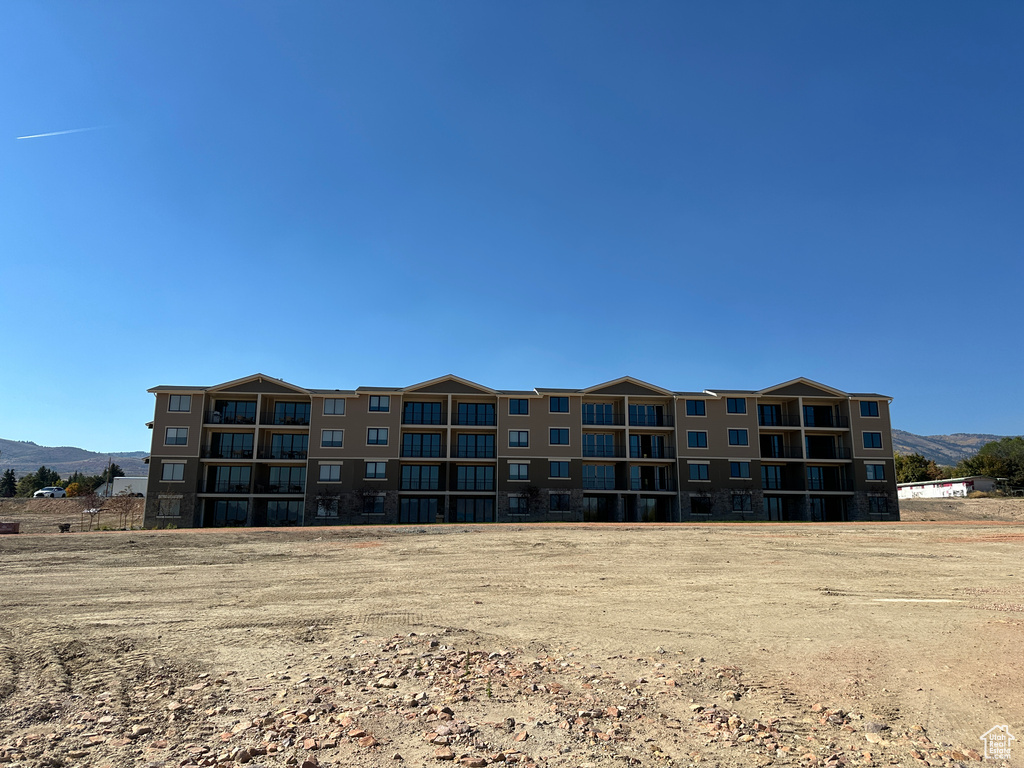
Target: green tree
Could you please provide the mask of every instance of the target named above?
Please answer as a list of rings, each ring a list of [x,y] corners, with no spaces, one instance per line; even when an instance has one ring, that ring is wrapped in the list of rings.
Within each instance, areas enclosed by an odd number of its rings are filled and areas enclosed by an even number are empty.
[[[30,497],[38,490],[45,486],[40,482],[36,474],[32,473],[24,476],[19,480],[16,489],[16,496],[21,497]]]
[[[112,482],[115,477],[124,477],[125,475],[124,471],[115,463],[111,463],[107,469],[103,471],[100,476],[101,480],[101,484]]]
[[[0,479],[0,497],[7,498],[15,496],[17,489],[17,479],[13,468],[7,468]]]
[[[1012,487],[1024,487],[1024,437],[1008,437],[985,444],[975,456],[961,461],[956,468],[956,474],[960,476],[981,475],[1000,478],[1006,478]]]
[[[72,483],[77,483],[83,490],[82,492],[87,493],[92,491],[99,487],[104,481],[102,476],[98,475],[85,475],[77,471],[68,478],[69,487]]]

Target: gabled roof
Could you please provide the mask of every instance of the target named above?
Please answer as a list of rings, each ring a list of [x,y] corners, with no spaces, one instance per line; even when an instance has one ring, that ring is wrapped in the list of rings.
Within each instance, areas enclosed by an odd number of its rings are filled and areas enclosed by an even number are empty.
[[[771,387],[769,387],[754,393],[760,395],[779,394],[783,394],[789,391],[799,391],[816,390],[820,391],[822,395],[827,396],[844,398],[849,397],[848,393],[809,379],[804,377],[800,377]]]
[[[673,396],[671,391],[630,376],[624,376],[617,379],[588,387],[582,390],[583,394],[598,394],[605,392],[618,394],[628,390],[648,394],[666,396]]]
[[[309,390],[289,383],[285,381],[259,373],[242,378],[224,383],[208,388],[209,392],[228,391],[242,388],[248,384],[261,384],[265,383],[301,394],[308,394]]]
[[[497,391],[486,386],[458,377],[451,373],[443,376],[407,387],[404,391],[411,392],[422,392],[426,391],[463,393],[472,392],[489,395],[496,395]]]

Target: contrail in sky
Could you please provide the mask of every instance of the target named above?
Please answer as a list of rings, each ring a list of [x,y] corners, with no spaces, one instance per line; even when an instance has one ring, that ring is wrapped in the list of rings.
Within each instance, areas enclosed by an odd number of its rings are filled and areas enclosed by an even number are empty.
[[[90,127],[67,130],[33,135],[29,135],[16,137],[16,139],[28,139],[52,136],[97,130],[98,130],[107,126],[93,126],[95,127]]]

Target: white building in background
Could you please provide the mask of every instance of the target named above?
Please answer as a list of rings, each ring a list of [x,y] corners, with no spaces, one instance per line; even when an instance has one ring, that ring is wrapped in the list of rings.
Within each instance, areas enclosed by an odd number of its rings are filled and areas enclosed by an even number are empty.
[[[137,494],[145,497],[147,492],[148,477],[115,477],[109,489],[109,496],[115,496],[126,491],[133,495]],[[96,489],[97,496],[106,497],[108,494],[108,487],[106,483]]]
[[[926,481],[910,483],[901,483],[897,485],[898,499],[966,497],[972,491],[989,492],[996,490],[996,479],[985,476],[972,476],[968,477]]]

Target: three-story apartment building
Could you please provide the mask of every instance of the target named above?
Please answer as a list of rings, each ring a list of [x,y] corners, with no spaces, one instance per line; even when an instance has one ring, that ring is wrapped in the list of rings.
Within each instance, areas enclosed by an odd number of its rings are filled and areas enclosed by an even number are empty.
[[[628,377],[582,389],[495,390],[451,375],[404,388],[363,387],[353,390],[308,389],[259,374],[209,387],[161,386],[148,390],[156,395],[146,524],[152,526],[259,526],[394,523],[573,521],[676,522],[720,520],[838,521],[898,519],[888,397],[878,394],[848,393],[802,378],[761,390],[671,391]]]

